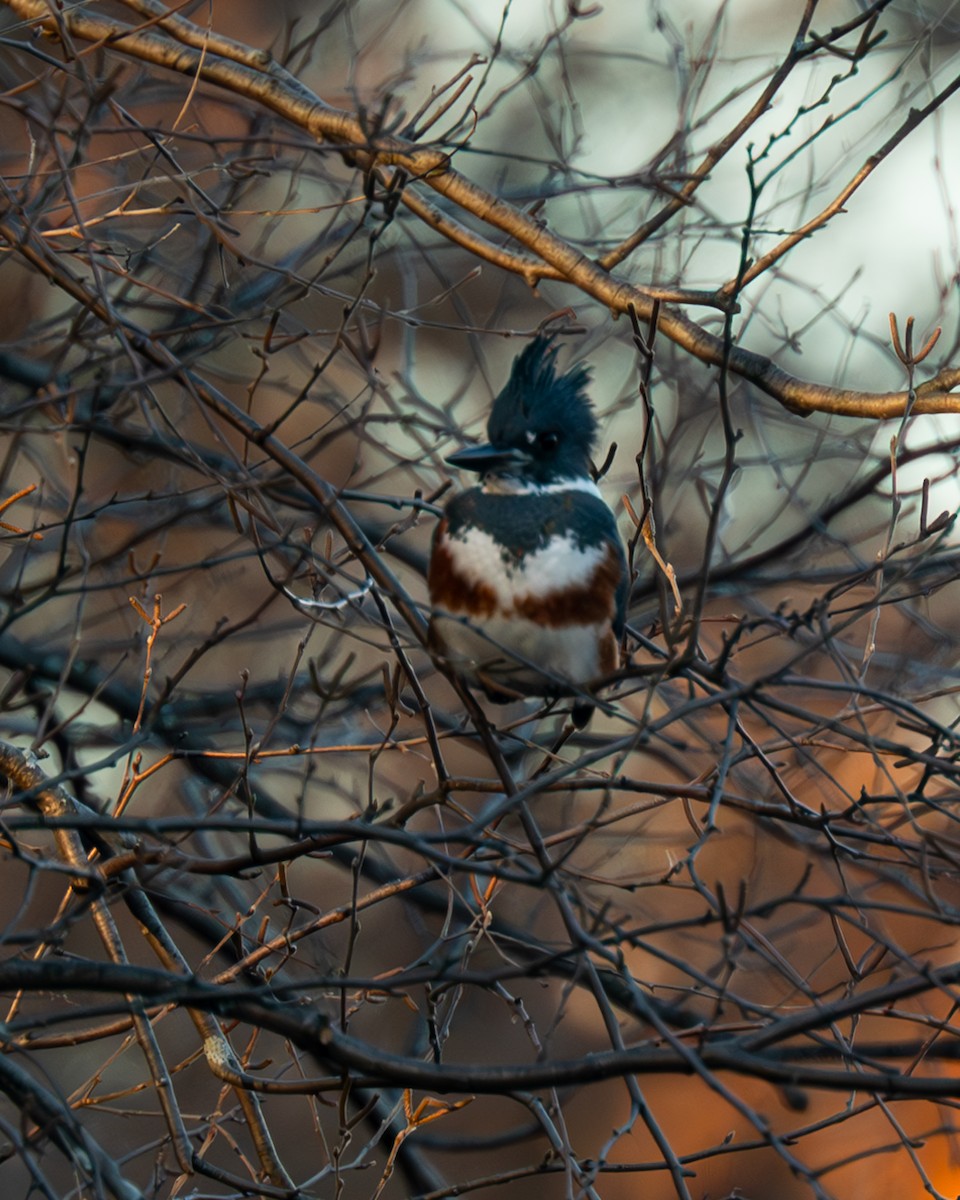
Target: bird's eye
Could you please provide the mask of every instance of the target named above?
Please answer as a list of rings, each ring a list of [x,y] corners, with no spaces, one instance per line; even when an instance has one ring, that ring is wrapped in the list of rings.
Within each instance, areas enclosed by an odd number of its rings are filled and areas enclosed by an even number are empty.
[[[537,438],[537,443],[540,449],[544,451],[551,452],[555,450],[559,443],[560,439],[559,434],[555,431],[549,430],[540,433]]]

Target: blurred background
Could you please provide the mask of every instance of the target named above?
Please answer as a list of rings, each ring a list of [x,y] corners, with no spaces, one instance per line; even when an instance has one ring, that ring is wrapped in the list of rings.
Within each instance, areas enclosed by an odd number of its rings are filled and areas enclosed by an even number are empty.
[[[959,9],[948,3],[604,3],[338,0],[326,4],[83,2],[55,14],[25,1],[0,3],[0,472],[0,738],[6,746],[0,894],[5,961],[0,1179],[7,1195],[121,1194],[98,1152],[142,1195],[753,1197],[955,1196],[960,1189],[955,1111],[957,861],[956,415],[885,420],[797,411],[671,334],[670,313],[808,383],[863,393],[902,392],[958,365]],[[525,340],[547,321],[559,331],[561,363],[588,362],[602,437],[595,460],[635,568],[624,668],[586,731],[572,734],[562,705],[468,706],[423,648],[428,546],[441,507],[461,485],[442,458],[474,438]],[[263,1023],[224,1004],[214,1018],[259,1092],[213,1073],[186,995],[72,982],[71,967],[111,960],[196,976],[264,1003]],[[528,267],[537,245],[483,220],[491,197],[631,287],[663,295],[662,328],[605,304],[572,274]],[[477,190],[471,204],[374,155],[392,138],[435,151]],[[316,1014],[390,1073],[345,1062],[278,1027],[267,1000],[295,1022]],[[303,102],[295,80],[345,117],[337,139],[270,101],[270,90]],[[79,839],[67,853],[25,751],[63,800]],[[888,314],[916,354],[938,327],[937,344],[914,366],[896,355]],[[144,896],[182,959],[144,937]],[[129,1012],[146,1012],[164,1069],[151,1062]],[[597,1081],[577,1069],[602,1051],[614,1062]],[[822,214],[815,228],[764,266],[763,258]],[[426,1087],[412,1065],[450,1068]],[[39,971],[21,991],[20,963]]]

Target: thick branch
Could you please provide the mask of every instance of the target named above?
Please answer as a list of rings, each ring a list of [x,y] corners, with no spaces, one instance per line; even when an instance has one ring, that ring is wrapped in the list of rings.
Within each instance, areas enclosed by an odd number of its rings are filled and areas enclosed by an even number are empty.
[[[406,139],[368,129],[358,114],[329,106],[262,51],[214,38],[182,18],[160,21],[151,3],[152,22],[165,30],[164,34],[91,15],[88,10],[70,9],[54,17],[45,0],[2,0],[13,12],[56,36],[109,46],[132,57],[212,83],[256,101],[321,140],[340,147],[348,161],[366,172],[397,167],[412,181],[407,187],[429,186],[471,216],[504,233],[523,247],[524,254],[502,251],[425,205],[414,196],[409,206],[441,233],[478,251],[479,241],[488,249],[483,256],[533,283],[544,277],[564,280],[618,314],[632,311],[649,320],[661,289],[645,289],[615,276],[528,215],[452,169],[450,154],[432,147],[421,147]],[[911,398],[907,391],[875,393],[805,382],[792,376],[765,357],[735,346],[725,351],[724,341],[675,309],[660,306],[659,331],[702,362],[728,368],[800,415],[820,412],[881,420],[903,415]],[[917,388],[913,414],[960,412],[960,397],[952,393],[960,381],[960,369],[945,370]],[[721,308],[730,298],[718,295],[711,299]]]

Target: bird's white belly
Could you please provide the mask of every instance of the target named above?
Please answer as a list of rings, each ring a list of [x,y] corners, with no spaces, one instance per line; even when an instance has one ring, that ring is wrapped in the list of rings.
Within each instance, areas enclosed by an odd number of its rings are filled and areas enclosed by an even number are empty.
[[[569,621],[550,623],[522,615],[522,608],[580,586],[593,575],[609,553],[607,546],[581,547],[570,537],[555,538],[542,548],[519,559],[504,556],[502,548],[487,532],[474,528],[461,537],[443,539],[443,550],[450,555],[456,574],[491,597],[493,612],[462,614],[436,610],[433,621],[434,634],[452,668],[474,680],[483,676],[530,694],[544,694],[565,683],[579,687],[596,680],[603,672],[600,647],[611,637],[609,621],[578,624],[573,613]]]
[[[470,618],[439,612],[434,616],[434,630],[448,662],[459,673],[476,679],[483,675],[523,692],[542,694],[564,683],[582,686],[598,678],[602,672],[599,652],[602,636],[609,636],[608,629],[597,625],[569,625],[559,628],[544,626],[523,617]]]

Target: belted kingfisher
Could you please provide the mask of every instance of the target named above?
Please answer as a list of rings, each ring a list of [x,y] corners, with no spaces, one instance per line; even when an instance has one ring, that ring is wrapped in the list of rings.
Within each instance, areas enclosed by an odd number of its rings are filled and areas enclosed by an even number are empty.
[[[435,533],[428,577],[432,613],[430,648],[468,682],[479,684],[493,701],[504,702],[523,696],[577,696],[571,717],[579,728],[586,724],[594,708],[583,695],[617,667],[629,585],[627,562],[615,518],[590,474],[590,453],[597,436],[597,422],[584,389],[590,372],[582,363],[561,376],[555,367],[557,348],[549,336],[539,335],[515,359],[509,379],[492,406],[487,428],[489,443],[460,450],[444,460],[453,466],[481,473],[481,483],[450,500]]]

